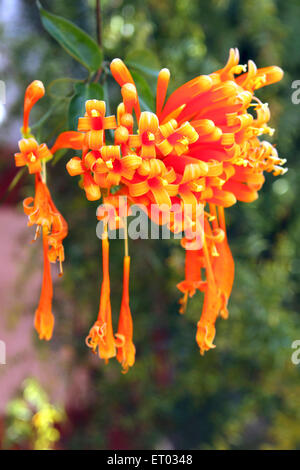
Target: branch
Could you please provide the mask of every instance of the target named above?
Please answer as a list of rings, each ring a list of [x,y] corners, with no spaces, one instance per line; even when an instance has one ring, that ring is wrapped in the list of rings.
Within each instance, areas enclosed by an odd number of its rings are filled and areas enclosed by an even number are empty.
[[[96,11],[97,29],[97,41],[100,48],[102,48],[102,24],[101,5],[101,0],[96,0]]]

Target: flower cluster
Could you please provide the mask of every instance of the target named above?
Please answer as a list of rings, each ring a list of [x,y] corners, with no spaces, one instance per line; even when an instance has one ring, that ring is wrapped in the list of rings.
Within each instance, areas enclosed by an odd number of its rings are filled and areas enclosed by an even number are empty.
[[[35,241],[42,234],[43,246],[44,270],[41,294],[39,304],[35,314],[35,327],[39,335],[40,339],[50,340],[52,336],[54,324],[54,317],[52,313],[52,304],[53,290],[51,274],[50,262],[54,263],[58,260],[60,267],[60,274],[62,274],[62,263],[64,260],[64,248],[62,243],[68,232],[68,226],[66,221],[56,207],[54,203],[46,183],[46,173],[45,166],[46,162],[52,158],[53,154],[48,148],[46,144],[39,145],[35,138],[31,135],[29,125],[29,119],[31,110],[36,102],[45,95],[44,85],[40,81],[36,80],[29,85],[26,90],[24,104],[24,122],[22,130],[23,138],[19,142],[20,153],[15,153],[15,163],[17,167],[27,166],[29,173],[35,175],[35,193],[34,197],[29,197],[24,200],[23,205],[25,214],[28,216],[28,226],[36,225]]]
[[[66,165],[70,176],[80,175],[87,199],[92,201],[100,199],[115,206],[114,220],[120,223],[120,196],[126,196],[130,204],[142,204],[151,218],[151,206],[159,204],[164,214],[168,213],[168,224],[171,231],[178,232],[188,227],[198,227],[202,242],[190,250],[192,238],[184,238],[181,243],[186,252],[185,279],[177,285],[182,294],[180,312],[185,313],[188,298],[193,296],[197,290],[204,292],[204,305],[197,328],[196,339],[202,354],[214,346],[215,324],[218,317],[228,318],[227,306],[234,280],[234,263],[227,240],[224,210],[239,201],[250,202],[255,200],[264,182],[264,172],[272,172],[275,176],[287,171],[281,166],[286,162],[279,158],[276,150],[268,141],[260,140],[261,135],[272,135],[274,130],[269,127],[270,112],[267,104],[260,101],[254,94],[257,89],[281,80],[283,71],[275,66],[260,69],[250,60],[247,67],[239,64],[238,49],[231,49],[226,67],[209,75],[201,75],[183,85],[166,98],[171,73],[164,68],[158,74],[155,112],[142,111],[135,83],[128,69],[120,59],[113,59],[110,72],[121,87],[122,102],[118,106],[116,116],[107,116],[105,101],[91,100],[86,101],[84,117],[79,118],[78,132],[61,133],[51,151],[64,147],[82,149],[82,157],[74,156]],[[103,278],[98,318],[87,337],[87,344],[105,360],[116,356],[125,371],[134,364],[135,354],[128,290],[130,259],[126,250],[124,261],[124,284],[118,331],[113,334],[110,299],[109,262],[109,244],[106,225],[102,241],[103,257]],[[22,157],[17,157],[17,165],[26,163],[33,173],[38,167],[35,159],[45,158],[44,146],[34,147],[30,141],[20,149]],[[192,209],[180,224],[171,208],[175,205],[182,208],[189,205]],[[199,228],[199,204],[203,209],[202,214],[204,221]],[[164,216],[154,222],[164,223]],[[113,140],[107,141],[109,135],[113,135]]]

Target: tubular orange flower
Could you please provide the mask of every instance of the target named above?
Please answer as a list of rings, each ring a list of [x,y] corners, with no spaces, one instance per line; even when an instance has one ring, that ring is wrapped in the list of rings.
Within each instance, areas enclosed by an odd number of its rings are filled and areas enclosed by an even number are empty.
[[[23,130],[25,137],[29,132],[29,118],[31,110],[38,100],[44,96],[45,92],[44,86],[42,82],[38,80],[35,80],[28,86],[25,93],[24,104]]]
[[[125,255],[124,259],[123,274],[123,291],[118,330],[116,336],[119,341],[119,345],[117,342],[117,359],[122,365],[125,374],[128,370],[128,368],[133,366],[135,361],[135,347],[132,341],[133,333],[133,325],[131,313],[129,303],[129,284],[130,262],[130,257]]]
[[[84,134],[79,132],[73,131],[68,131],[60,134],[57,138],[54,144],[51,149],[51,153],[53,154],[60,149],[64,148],[70,148],[76,150],[81,150],[83,145],[83,142]]]
[[[54,323],[54,318],[51,310],[53,290],[50,269],[50,262],[48,254],[48,234],[50,231],[52,223],[52,214],[48,199],[48,191],[41,179],[39,175],[36,175],[36,191],[35,198],[28,198],[24,200],[24,210],[29,218],[29,225],[37,224],[37,235],[42,231],[43,245],[44,269],[42,289],[39,305],[35,314],[35,327],[41,339],[51,340]],[[29,205],[33,202],[33,206]]]
[[[52,224],[53,216],[49,202],[50,196],[47,186],[43,182],[39,173],[35,177],[35,198],[30,197],[25,199],[23,203],[24,211],[28,218],[28,225],[31,226],[35,224],[39,227],[42,227],[43,229],[47,229],[47,234],[50,232]]]
[[[41,339],[51,340],[54,322],[54,318],[51,310],[53,290],[50,268],[50,261],[53,262],[59,261],[60,267],[60,274],[62,274],[62,263],[64,260],[64,249],[62,243],[68,232],[68,226],[65,220],[58,211],[54,204],[46,184],[42,181],[41,177],[38,173],[35,177],[35,198],[25,198],[23,205],[25,214],[28,215],[28,226],[37,225],[36,238],[41,232],[43,240],[44,268],[43,282],[40,302],[35,317],[35,327],[38,332]]]
[[[122,96],[124,105],[124,110],[126,114],[132,114],[133,107],[134,107],[138,100],[138,97],[136,88],[134,84],[130,83],[127,83],[122,86],[121,91]]]
[[[226,237],[223,241],[216,245],[216,247],[218,254],[214,259],[212,268],[214,273],[215,279],[218,289],[218,294],[221,298],[220,314],[224,319],[228,319],[228,312],[227,307],[229,298],[231,294],[234,278],[234,263],[232,255]]]
[[[135,85],[132,76],[124,63],[121,59],[115,58],[111,63],[110,67],[112,75],[121,87],[126,84],[129,83]],[[140,115],[140,106],[138,98],[134,106],[135,111],[137,119],[139,119]]]
[[[129,135],[133,133],[133,128],[134,122],[132,114],[132,110],[138,101],[138,97],[137,92],[135,86],[131,83],[127,83],[122,86],[121,90],[123,101],[123,103],[120,103],[117,109],[117,118],[118,126],[115,131],[115,135],[114,136],[116,145],[121,145],[122,154],[125,155],[132,153],[130,148],[128,144]]]
[[[52,199],[47,185],[42,181],[41,177],[38,173],[35,177],[35,198],[30,197],[25,199],[23,203],[24,211],[28,218],[28,226],[36,225],[46,231],[50,238],[50,245],[56,246],[54,240],[61,241],[67,236],[67,223],[57,209]]]
[[[216,331],[215,327],[215,323],[220,311],[221,305],[221,301],[215,281],[206,244],[204,243],[203,251],[204,255],[204,263],[206,270],[206,287],[204,295],[204,302],[201,317],[197,324],[197,329],[196,340],[199,347],[201,355],[206,351],[215,347],[213,343]]]
[[[212,269],[219,296],[221,301],[220,308],[220,314],[224,319],[228,319],[228,312],[227,308],[228,302],[232,289],[234,278],[234,261],[228,243],[226,232],[224,209],[223,207],[219,207],[217,213],[217,209],[214,205],[210,205],[212,223],[215,233],[219,233],[215,237],[209,236],[210,242],[215,244],[211,249],[212,253],[214,254],[212,262]]]
[[[87,346],[91,348],[94,353],[98,352],[99,357],[103,359],[107,362],[111,358],[116,356],[116,347],[113,332],[111,311],[110,296],[109,264],[109,246],[107,228],[103,234],[102,243],[103,276],[101,291],[99,312],[97,320],[91,329],[87,338],[86,341]]]
[[[156,104],[156,114],[159,116],[164,104],[166,96],[170,78],[170,72],[166,67],[159,72],[157,83]]]
[[[191,250],[185,249],[185,280],[177,284],[177,288],[184,293],[184,297],[180,301],[181,306],[179,311],[183,314],[186,309],[188,297],[193,297],[196,292],[196,289],[202,290],[204,285],[201,274],[201,268],[204,267],[202,261],[203,255],[202,250]]]
[[[34,326],[39,335],[39,339],[44,339],[48,342],[52,337],[53,330],[54,326],[54,317],[51,310],[52,308],[52,300],[53,292],[49,258],[48,255],[48,241],[46,233],[46,229],[43,232],[43,247],[44,269],[42,288],[40,300],[38,307],[35,314]]]
[[[62,263],[65,259],[64,249],[62,241],[67,237],[68,231],[68,226],[66,221],[56,208],[52,200],[50,200],[50,204],[52,209],[54,213],[52,224],[52,228],[48,238],[49,249],[48,254],[49,259],[53,264],[58,260],[60,267],[60,276],[63,272]]]
[[[134,81],[128,69],[122,60],[118,58],[115,58],[111,63],[110,67],[111,69],[112,74],[117,82],[118,82],[120,86],[122,86],[127,83],[131,83],[134,84]]]
[[[59,260],[60,270],[60,274],[62,274],[62,263],[64,260],[64,250],[62,242],[67,235],[68,231],[68,227],[67,223],[55,206],[48,188],[46,184],[46,162],[52,158],[53,154],[44,143],[39,145],[33,136],[30,135],[29,122],[30,111],[34,105],[40,98],[44,96],[45,91],[42,82],[36,80],[29,85],[25,93],[24,106],[24,120],[22,132],[23,137],[27,137],[19,141],[20,153],[15,153],[15,162],[17,167],[23,166],[27,165],[30,174],[35,174],[35,193],[34,198],[30,197],[26,198],[23,202],[24,211],[28,218],[28,226],[37,225],[35,239],[42,233],[43,247],[44,269],[42,287],[39,305],[36,311],[34,324],[39,335],[40,339],[51,340],[54,324],[54,317],[52,313],[52,302],[53,292],[50,263]],[[71,142],[71,137],[75,138],[73,133],[72,137],[69,133],[63,133],[57,140],[52,151],[55,151],[68,141]]]

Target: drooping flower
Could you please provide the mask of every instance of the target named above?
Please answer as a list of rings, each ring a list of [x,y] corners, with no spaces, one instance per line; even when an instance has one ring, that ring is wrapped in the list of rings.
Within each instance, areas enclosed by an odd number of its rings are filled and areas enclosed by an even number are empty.
[[[40,174],[37,174],[35,178],[35,196],[26,198],[23,202],[24,211],[28,218],[28,226],[36,225],[40,229],[46,230],[47,236],[51,229],[53,218],[51,207],[49,203],[50,195],[48,189],[46,185],[42,180]]]
[[[35,314],[34,326],[39,335],[39,339],[44,339],[48,342],[52,337],[54,325],[54,317],[52,313],[52,303],[53,291],[51,274],[50,267],[50,262],[48,254],[48,239],[46,233],[47,229],[45,229],[42,236],[43,240],[43,250],[44,268],[42,286],[41,294],[39,304]]]
[[[22,131],[25,137],[30,133],[29,125],[29,121],[30,113],[33,107],[39,99],[43,97],[45,93],[45,89],[43,84],[40,80],[35,80],[28,86],[25,93],[24,102],[23,128]]]
[[[188,297],[193,297],[195,294],[197,289],[203,290],[204,284],[201,273],[201,269],[205,267],[204,266],[202,260],[203,254],[201,249],[197,250],[191,250],[185,249],[185,280],[177,284],[177,288],[184,294],[183,298],[180,301],[181,306],[180,313],[185,313]]]
[[[67,131],[67,132],[60,133],[51,149],[51,153],[53,154],[59,150],[60,149],[66,149],[68,148],[76,150],[81,150],[83,146],[84,134],[79,132],[73,131]]]
[[[54,322],[54,318],[51,309],[53,292],[50,266],[50,262],[54,263],[58,260],[60,268],[60,274],[62,274],[62,263],[64,260],[64,249],[62,243],[68,232],[68,226],[64,218],[59,212],[54,204],[47,186],[42,180],[38,173],[35,177],[35,194],[34,198],[30,197],[25,199],[23,203],[24,211],[28,218],[28,226],[37,225],[35,240],[41,233],[43,241],[44,271],[42,288],[39,306],[36,312],[35,319],[35,326],[41,339],[51,340]]]
[[[68,230],[68,226],[66,221],[56,207],[46,184],[46,162],[51,159],[55,151],[70,142],[71,136],[74,140],[74,134],[66,133],[56,140],[52,153],[48,148],[46,144],[39,144],[30,132],[29,123],[30,113],[35,103],[44,96],[45,92],[42,82],[36,80],[28,86],[25,93],[24,106],[24,119],[22,131],[23,139],[19,141],[20,153],[15,153],[15,163],[17,167],[27,166],[29,173],[35,175],[35,193],[34,197],[27,197],[23,202],[24,211],[28,218],[28,226],[36,225],[35,241],[42,234],[44,267],[43,278],[41,293],[39,304],[35,314],[35,327],[39,335],[40,339],[51,340],[54,324],[54,317],[52,313],[52,302],[53,292],[50,263],[58,261],[60,268],[60,276],[62,273],[62,264],[64,257],[63,239],[67,236]],[[81,145],[78,147],[78,135],[75,146],[81,149]]]
[[[213,258],[212,268],[215,280],[218,290],[218,294],[221,298],[220,314],[224,319],[228,319],[228,311],[227,307],[233,286],[234,276],[234,262],[231,251],[229,247],[226,232],[224,213],[223,207],[218,207],[218,216],[217,215],[214,207],[212,211],[215,217],[214,221],[217,227],[220,227],[224,234],[224,238],[215,244],[217,255]],[[217,216],[219,220],[219,222],[217,221]]]
[[[117,347],[117,359],[122,365],[124,372],[127,372],[129,367],[133,367],[135,360],[135,347],[132,340],[133,336],[133,325],[131,313],[129,303],[129,284],[130,262],[130,257],[125,255],[124,259],[123,274],[123,292],[120,313],[118,329],[116,336],[118,340]]]
[[[49,246],[48,255],[50,262],[54,263],[58,260],[60,267],[60,276],[63,272],[62,263],[65,259],[65,255],[64,250],[63,241],[66,237],[68,233],[68,225],[66,221],[56,208],[51,198],[50,203],[53,213],[54,213],[52,223],[51,231],[48,237],[48,244]]]
[[[113,332],[111,309],[110,296],[109,262],[109,246],[107,228],[102,236],[102,251],[103,273],[99,311],[97,320],[91,329],[86,339],[87,346],[91,348],[94,353],[98,352],[99,357],[105,360],[106,362],[111,358],[116,356],[116,344]]]

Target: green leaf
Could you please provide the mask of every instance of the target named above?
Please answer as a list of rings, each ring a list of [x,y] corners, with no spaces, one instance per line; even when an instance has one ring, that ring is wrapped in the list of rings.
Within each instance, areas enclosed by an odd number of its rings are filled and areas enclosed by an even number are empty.
[[[126,57],[125,61],[127,66],[145,74],[153,78],[157,78],[160,68],[160,64],[158,59],[154,53],[148,50],[138,50],[129,53]]]
[[[137,90],[142,111],[149,111],[154,112],[155,108],[154,96],[148,83],[144,77],[138,72],[134,70],[131,73],[136,85]]]
[[[60,98],[60,99],[55,101],[54,103],[42,117],[35,123],[31,126],[31,130],[36,132],[36,130],[40,128],[43,124],[44,125],[47,120],[53,115],[55,111],[57,112],[66,102],[68,100],[64,100]]]
[[[114,185],[116,186],[112,186],[110,189],[110,193],[113,195],[116,193],[121,189],[121,185]]]
[[[62,159],[69,150],[70,149],[61,149],[57,151],[54,157],[51,161],[51,165],[54,166]],[[73,151],[73,154],[76,155],[76,151]]]
[[[52,97],[52,98],[61,100],[62,99],[67,99],[71,97],[73,93],[74,88],[74,84],[79,82],[80,80],[75,79],[67,77],[63,77],[65,78],[59,78],[54,80],[48,85],[47,90],[47,94]]]
[[[24,174],[26,169],[27,168],[23,167],[17,173],[10,184],[7,190],[7,192],[11,192],[15,187],[18,183]]]
[[[75,59],[88,69],[91,72],[96,72],[101,66],[103,58],[103,55],[101,50],[95,41],[84,31],[68,20],[48,12],[41,5],[40,0],[37,0],[37,5],[39,9],[42,23],[44,27],[53,38],[57,40],[60,45]]]
[[[154,95],[156,88],[158,74],[161,67],[155,54],[148,50],[136,50],[128,54],[125,61],[126,65],[129,67],[136,84],[139,96],[140,103],[143,110],[154,112]],[[146,81],[146,77],[150,82]]]
[[[104,95],[103,88],[100,84],[96,83],[77,83],[74,88],[75,88],[75,93],[72,98],[69,105],[68,119],[69,121],[69,130],[77,130],[78,118],[84,116],[85,110],[85,102],[90,99],[95,99],[102,100]]]
[[[9,194],[15,187],[18,183],[24,174],[26,169],[26,167],[21,167],[23,168],[20,168],[14,177],[6,191],[2,197],[0,201],[3,202],[6,200]]]
[[[126,65],[127,65],[129,69],[134,69],[138,71],[155,79],[157,79],[159,72],[159,70],[157,70],[151,69],[142,65],[141,64],[130,61],[126,61]]]

